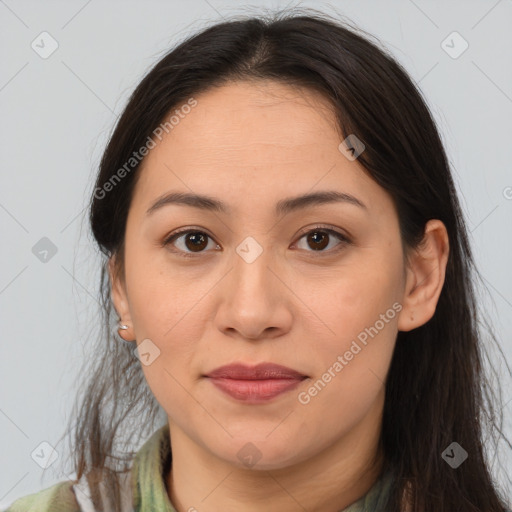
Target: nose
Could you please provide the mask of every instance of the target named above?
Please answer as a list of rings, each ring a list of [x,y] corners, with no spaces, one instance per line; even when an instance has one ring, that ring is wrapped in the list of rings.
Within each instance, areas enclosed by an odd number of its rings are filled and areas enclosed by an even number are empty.
[[[259,340],[278,337],[286,333],[290,330],[293,320],[291,299],[293,295],[286,283],[286,278],[272,259],[271,250],[264,250],[254,259],[246,259],[235,252],[233,259],[233,267],[221,284],[220,300],[218,304],[215,321],[218,329],[227,335],[244,339]]]

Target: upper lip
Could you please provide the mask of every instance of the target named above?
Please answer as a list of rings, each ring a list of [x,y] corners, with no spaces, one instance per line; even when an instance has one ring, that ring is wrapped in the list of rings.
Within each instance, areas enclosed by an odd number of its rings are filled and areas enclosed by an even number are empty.
[[[235,363],[222,366],[207,374],[206,377],[215,378],[224,378],[240,380],[257,380],[280,379],[304,379],[306,376],[294,370],[278,364],[270,363],[261,363],[254,366],[250,366],[240,363]]]

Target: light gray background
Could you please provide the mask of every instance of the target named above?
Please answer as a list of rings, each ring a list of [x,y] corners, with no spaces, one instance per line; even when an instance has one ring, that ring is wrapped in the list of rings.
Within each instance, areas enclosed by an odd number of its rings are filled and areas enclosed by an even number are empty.
[[[213,20],[261,7],[284,7],[288,2],[269,1],[246,4],[216,0],[158,1],[0,1],[1,66],[0,70],[1,142],[0,218],[2,231],[0,302],[2,321],[2,356],[0,360],[0,509],[24,494],[35,492],[67,477],[50,468],[43,472],[30,455],[45,440],[60,452],[66,448],[60,441],[75,395],[74,380],[84,356],[92,357],[88,332],[96,321],[98,263],[83,215],[100,157],[117,115],[143,74],[176,42]],[[293,3],[300,6],[312,6],[332,14],[341,13],[382,40],[422,88],[439,125],[453,168],[471,233],[471,238],[478,264],[488,284],[490,295],[481,297],[481,305],[487,308],[508,361],[512,362],[512,274],[510,270],[512,243],[512,161],[511,125],[512,111],[512,1],[356,1]],[[60,46],[51,56],[44,60],[30,46],[43,30],[49,32]],[[461,56],[453,60],[440,45],[454,30],[460,33],[470,46]],[[31,250],[42,237],[50,238],[58,252],[44,264]],[[503,375],[508,433],[511,437],[512,389],[509,375]],[[501,450],[512,474],[511,449],[503,444]]]

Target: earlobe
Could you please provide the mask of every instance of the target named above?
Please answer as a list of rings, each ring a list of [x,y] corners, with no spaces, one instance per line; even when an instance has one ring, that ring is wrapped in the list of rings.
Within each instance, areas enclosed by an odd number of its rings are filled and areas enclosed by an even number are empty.
[[[412,253],[408,263],[406,283],[404,292],[403,307],[398,322],[398,331],[409,331],[422,325],[429,321],[434,315],[444,282],[449,252],[449,241],[446,228],[440,220],[432,219],[427,222],[424,237],[421,243]]]

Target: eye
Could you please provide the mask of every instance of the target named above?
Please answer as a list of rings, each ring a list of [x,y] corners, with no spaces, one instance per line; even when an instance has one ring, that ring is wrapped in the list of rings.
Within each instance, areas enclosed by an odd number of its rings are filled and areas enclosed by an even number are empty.
[[[204,250],[208,245],[208,239],[213,240],[208,234],[203,231],[191,229],[186,229],[174,233],[167,237],[162,244],[164,246],[173,245],[178,242],[176,245],[178,250],[174,252],[180,252],[185,257],[193,257],[195,253],[199,253],[204,252]],[[220,248],[219,244],[214,244],[216,248]]]
[[[300,241],[304,238],[306,243],[313,250],[308,252],[336,252],[341,249],[346,245],[352,242],[345,236],[334,229],[321,226],[317,226],[309,230],[301,236]],[[329,237],[331,237],[333,236],[340,242],[332,249],[324,250],[330,243]]]
[[[173,233],[162,242],[162,246],[167,246],[171,245],[175,246],[177,250],[171,249],[176,252],[185,257],[192,257],[205,251],[209,244],[208,240],[211,240],[215,249],[219,250],[220,246],[212,241],[214,240],[205,232],[200,230],[187,228]],[[317,226],[303,233],[299,240],[306,238],[306,242],[313,250],[308,252],[317,252],[326,253],[336,252],[352,242],[347,237],[331,227]],[[333,249],[323,250],[330,245],[329,237],[334,236],[339,242]]]

